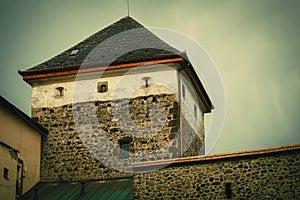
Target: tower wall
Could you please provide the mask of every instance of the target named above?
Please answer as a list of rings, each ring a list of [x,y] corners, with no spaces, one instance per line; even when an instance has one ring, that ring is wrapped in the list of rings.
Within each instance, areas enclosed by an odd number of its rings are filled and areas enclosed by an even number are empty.
[[[121,125],[116,122],[111,108],[112,102],[110,101],[103,102],[97,101],[72,104],[57,107],[45,108],[37,108],[32,110],[33,116],[37,118],[40,124],[49,129],[49,134],[42,144],[41,175],[41,180],[46,181],[51,181],[58,180],[60,174],[64,180],[76,180],[102,178],[111,178],[116,177],[127,176],[131,173],[123,173],[109,168],[113,165],[119,169],[124,170],[130,170],[130,162],[135,162],[160,159],[161,160],[179,156],[179,141],[175,138],[178,133],[178,104],[174,95],[162,94],[164,95],[153,95],[146,97],[142,97],[131,99],[131,115],[134,126],[147,127],[156,131],[157,127],[147,126],[147,124],[151,124],[151,118],[147,116],[145,105],[148,101],[152,103],[154,97],[158,104],[165,108],[167,114],[165,120],[162,116],[158,116],[158,120],[162,120],[162,125],[157,133],[149,137],[139,138],[134,136],[135,129],[132,127],[132,132],[128,132],[128,128]],[[131,138],[130,147],[130,153],[132,156],[125,158],[121,158],[120,144],[119,141],[127,137]],[[95,111],[97,121],[88,121],[91,112]],[[73,109],[78,110],[79,117],[75,121],[73,115]],[[120,106],[128,101],[122,98],[117,104]],[[156,150],[159,152],[155,155],[150,153]],[[110,141],[113,146],[109,145]]]
[[[34,86],[32,102],[32,117],[37,119],[40,124],[49,130],[49,135],[42,143],[41,170],[41,181],[55,181],[60,177],[64,180],[77,180],[109,178],[127,176],[131,174],[130,163],[142,162],[154,160],[164,160],[172,158],[179,158],[183,147],[184,152],[183,156],[191,156],[198,155],[205,138],[198,135],[184,116],[182,116],[180,111],[183,107],[179,104],[177,71],[172,66],[157,72],[157,66],[152,66],[151,70],[124,72],[106,74],[100,79],[92,79],[77,77],[76,81],[67,78],[55,80]],[[129,153],[124,158],[121,144],[125,140],[129,141]],[[97,92],[97,86],[98,82],[107,84],[107,91],[102,93]],[[147,86],[145,86],[144,77],[150,78]],[[182,134],[179,133],[182,128]]]
[[[191,83],[184,72],[181,71],[179,75],[179,84],[181,99],[180,97],[181,103],[180,101],[182,116],[182,129],[184,134],[182,143],[183,147],[182,147],[184,152],[183,155],[184,157],[200,155],[205,155],[205,145],[204,140],[205,136],[204,125],[204,113],[202,108],[203,106],[201,101]]]

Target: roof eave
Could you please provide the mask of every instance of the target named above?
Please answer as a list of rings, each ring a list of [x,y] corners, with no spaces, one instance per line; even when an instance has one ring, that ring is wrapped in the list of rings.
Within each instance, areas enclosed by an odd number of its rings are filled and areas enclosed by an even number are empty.
[[[40,133],[43,136],[47,136],[49,131],[42,126],[36,122],[30,117],[27,115],[22,111],[16,107],[4,98],[5,97],[0,96],[0,104],[4,106],[8,111],[18,116],[25,122]]]
[[[112,65],[106,65],[102,63],[93,63],[84,65],[84,67],[78,66],[71,66],[63,68],[58,68],[50,70],[49,69],[45,70],[33,71],[20,71],[19,69],[18,73],[24,78],[22,79],[31,85],[32,85],[32,81],[38,79],[50,78],[71,75],[75,75],[81,73],[88,73],[100,71],[106,71],[120,69],[131,68],[135,67],[155,64],[159,64],[175,62],[180,62],[184,59],[179,55],[174,54],[174,55],[160,59],[141,61],[127,63],[123,63]]]
[[[188,58],[185,51],[184,53],[183,51],[182,55],[184,59],[182,63],[182,66],[184,71],[189,78],[192,84],[200,98],[204,106],[204,113],[210,113],[213,108],[214,110],[214,107],[204,87],[197,74]]]

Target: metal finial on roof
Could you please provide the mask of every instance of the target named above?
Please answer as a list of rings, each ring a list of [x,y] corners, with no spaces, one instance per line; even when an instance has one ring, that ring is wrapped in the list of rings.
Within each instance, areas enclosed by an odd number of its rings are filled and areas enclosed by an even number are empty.
[[[127,0],[127,15],[130,16],[130,7],[129,0]]]

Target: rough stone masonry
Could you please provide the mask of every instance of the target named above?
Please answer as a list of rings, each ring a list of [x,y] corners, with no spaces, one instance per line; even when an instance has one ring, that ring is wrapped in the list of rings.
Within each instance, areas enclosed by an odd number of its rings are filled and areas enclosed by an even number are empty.
[[[135,199],[159,199],[163,200],[168,199],[234,199],[238,200],[259,199],[268,199],[266,200],[281,199],[292,200],[300,199],[300,145],[281,147],[263,151],[237,152],[239,153],[212,155],[190,159],[180,160],[170,166],[154,171],[146,173],[136,173],[134,177],[134,195]]]
[[[197,133],[192,129],[184,118],[182,120],[182,141],[180,142],[180,107],[175,94],[162,94],[128,99],[120,99],[116,101],[97,101],[69,104],[57,107],[32,108],[32,116],[37,119],[39,123],[49,130],[49,135],[42,143],[41,170],[41,181],[57,181],[60,177],[64,180],[81,180],[123,177],[130,175],[130,163],[144,161],[159,160],[163,160],[180,157],[180,144],[184,144],[182,148],[184,149],[183,156],[196,156],[203,151],[204,145],[204,129],[199,129]],[[120,143],[124,138],[130,141],[129,146],[129,151],[132,156],[126,157],[121,157]],[[128,104],[129,116],[123,116],[126,114],[117,110]],[[151,113],[151,107],[158,106],[165,112]],[[113,169],[109,166],[118,164],[126,166],[120,171]],[[145,135],[152,132],[156,133],[149,136]],[[123,170],[128,171],[128,173],[121,172]],[[91,117],[94,113],[95,119]]]

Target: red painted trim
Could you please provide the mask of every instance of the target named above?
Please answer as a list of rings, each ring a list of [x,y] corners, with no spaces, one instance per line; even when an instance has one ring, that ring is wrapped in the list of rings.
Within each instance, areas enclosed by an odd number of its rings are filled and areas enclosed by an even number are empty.
[[[227,159],[252,156],[269,154],[274,153],[286,152],[291,151],[299,151],[300,149],[300,144],[290,144],[292,145],[281,146],[263,149],[244,151],[229,153],[217,154],[201,156],[187,157],[175,159],[164,160],[145,162],[133,163],[132,166],[133,169],[139,169],[157,166],[164,165],[177,164],[181,164],[201,162],[213,160]]]
[[[107,66],[104,66],[89,68],[72,70],[55,72],[46,73],[42,73],[33,75],[23,75],[23,80],[27,81],[30,80],[56,77],[70,75],[75,75],[79,73],[87,73],[101,71],[111,70],[120,69],[124,69],[134,67],[149,65],[158,64],[169,63],[174,62],[178,62],[183,61],[183,58],[179,57],[177,58],[166,59],[160,60],[156,60],[140,62],[130,63]]]

